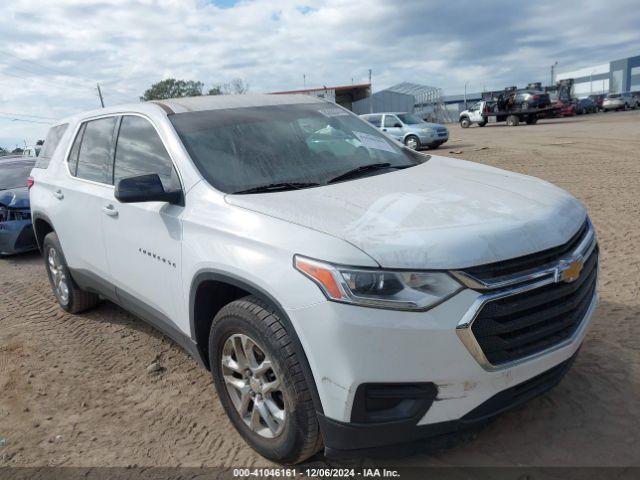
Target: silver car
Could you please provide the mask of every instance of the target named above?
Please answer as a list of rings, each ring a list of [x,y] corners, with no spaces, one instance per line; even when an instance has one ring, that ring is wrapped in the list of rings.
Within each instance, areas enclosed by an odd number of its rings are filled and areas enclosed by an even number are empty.
[[[448,129],[444,125],[426,122],[414,114],[408,113],[390,112],[386,113],[365,114],[359,116],[395,139],[403,143],[408,147],[415,150],[422,148],[436,148],[447,141],[449,137]]]
[[[625,110],[631,108],[635,108],[638,106],[637,99],[633,97],[630,93],[611,93],[603,100],[602,107],[603,111],[614,110]]]

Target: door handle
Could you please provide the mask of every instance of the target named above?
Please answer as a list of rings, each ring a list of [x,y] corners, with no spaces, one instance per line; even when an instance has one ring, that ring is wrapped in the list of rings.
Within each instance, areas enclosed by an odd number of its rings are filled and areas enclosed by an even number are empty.
[[[387,130],[388,129],[384,128],[381,130],[386,132]]]
[[[56,198],[60,200],[64,198],[64,195],[60,189],[59,189],[55,191],[54,190],[53,194]]]
[[[117,216],[118,214],[118,212],[116,208],[111,204],[102,207],[103,212],[107,215],[110,216]]]

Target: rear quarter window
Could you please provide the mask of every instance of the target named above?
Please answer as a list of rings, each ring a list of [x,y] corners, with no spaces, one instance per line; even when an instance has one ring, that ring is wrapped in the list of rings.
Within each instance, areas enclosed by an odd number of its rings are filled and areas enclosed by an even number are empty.
[[[62,137],[68,128],[68,124],[67,123],[55,126],[50,129],[47,135],[43,146],[34,166],[36,168],[40,168],[44,169],[48,168],[50,161],[54,154],[59,144]]]

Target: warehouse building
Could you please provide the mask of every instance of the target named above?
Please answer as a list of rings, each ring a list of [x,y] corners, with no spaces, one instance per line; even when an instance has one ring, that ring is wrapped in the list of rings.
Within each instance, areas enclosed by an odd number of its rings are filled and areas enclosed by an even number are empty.
[[[272,92],[274,94],[303,94],[325,99],[338,104],[352,111],[354,103],[371,95],[371,84],[367,83],[365,84],[357,84],[342,86],[325,86],[317,88]]]
[[[572,71],[563,72],[556,75],[556,80],[574,79],[573,92],[573,96],[580,98],[585,97],[591,94],[610,93],[635,92],[640,91],[640,56],[635,56],[587,67]]]

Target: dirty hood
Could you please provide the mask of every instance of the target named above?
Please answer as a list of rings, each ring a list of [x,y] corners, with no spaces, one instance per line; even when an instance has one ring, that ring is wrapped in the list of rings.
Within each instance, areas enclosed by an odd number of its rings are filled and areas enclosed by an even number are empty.
[[[28,209],[30,205],[28,187],[19,187],[11,189],[0,190],[0,205],[4,206],[8,208],[23,209],[21,208]]]
[[[513,258],[556,246],[566,242],[585,221],[586,212],[582,204],[566,192],[542,180],[456,159],[432,156],[430,160],[419,166],[322,187],[274,193],[226,196],[226,201],[230,204],[274,217],[340,238],[362,250],[385,268],[447,269],[468,267]]]

